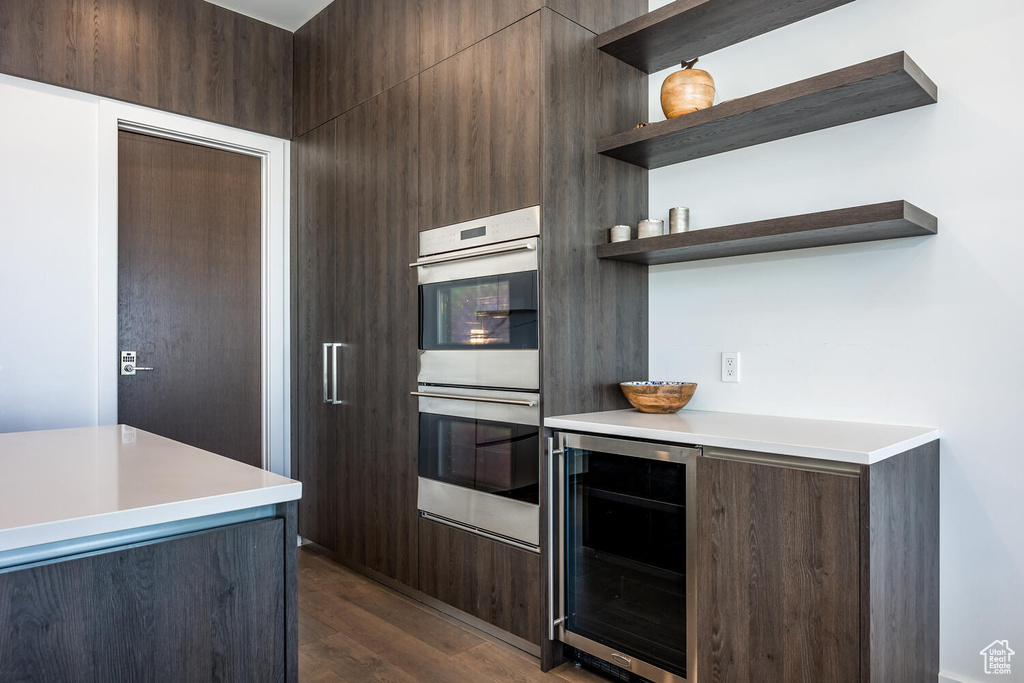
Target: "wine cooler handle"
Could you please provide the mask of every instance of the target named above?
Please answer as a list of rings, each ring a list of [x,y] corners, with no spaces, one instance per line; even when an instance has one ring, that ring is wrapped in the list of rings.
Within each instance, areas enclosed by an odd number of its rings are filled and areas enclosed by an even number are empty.
[[[564,624],[564,544],[560,537],[564,530],[564,503],[559,497],[564,490],[565,452],[564,447],[555,450],[553,438],[549,437],[547,465],[548,469],[548,536],[549,640],[556,640],[557,627]],[[556,516],[558,521],[556,530]]]

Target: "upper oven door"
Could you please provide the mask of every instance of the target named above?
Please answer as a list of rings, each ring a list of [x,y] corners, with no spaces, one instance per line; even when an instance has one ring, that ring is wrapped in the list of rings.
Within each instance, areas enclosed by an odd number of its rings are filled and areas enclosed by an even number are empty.
[[[419,288],[419,382],[433,384],[535,390],[539,387],[538,277],[539,207],[530,208],[420,233],[420,259],[411,266],[417,269]]]

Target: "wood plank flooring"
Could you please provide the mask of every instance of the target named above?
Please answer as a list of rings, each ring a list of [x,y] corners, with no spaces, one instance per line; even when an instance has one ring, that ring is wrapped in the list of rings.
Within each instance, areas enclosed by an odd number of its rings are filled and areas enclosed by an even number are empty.
[[[607,683],[605,678],[567,663],[547,674],[542,673],[536,659],[475,629],[316,554],[300,547],[298,564],[299,610],[299,679],[304,683],[372,682],[389,683],[419,683],[469,681],[484,683]]]

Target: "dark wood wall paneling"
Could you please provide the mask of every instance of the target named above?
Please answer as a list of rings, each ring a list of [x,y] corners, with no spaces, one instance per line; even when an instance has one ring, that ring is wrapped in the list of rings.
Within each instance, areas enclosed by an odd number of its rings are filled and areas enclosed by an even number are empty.
[[[0,2],[0,72],[280,137],[291,138],[293,34],[202,0],[12,0]]]
[[[648,214],[647,171],[596,154],[593,141],[604,133],[642,119],[647,99],[647,78],[642,73],[594,49],[594,34],[554,12],[543,10],[545,65],[543,101],[543,169],[542,404],[544,416],[615,409],[629,407],[616,384],[631,379],[646,379],[648,366],[648,269],[624,262],[610,268],[594,256],[596,246],[607,241],[607,228],[617,224],[635,224]]]
[[[295,586],[294,534],[289,548],[284,541],[289,520],[269,519],[66,559],[0,570],[0,681],[78,681],[94,683],[162,680],[256,682],[296,681],[297,673]]]

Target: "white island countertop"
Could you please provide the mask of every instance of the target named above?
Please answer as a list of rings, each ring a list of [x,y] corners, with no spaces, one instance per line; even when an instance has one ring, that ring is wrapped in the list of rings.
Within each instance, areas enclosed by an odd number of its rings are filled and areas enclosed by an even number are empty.
[[[104,426],[86,428],[0,434],[0,552],[228,513],[297,500],[302,496],[299,482],[131,427]]]
[[[545,418],[545,426],[554,429],[619,436],[671,443],[743,450],[842,462],[860,465],[870,465],[939,438],[939,431],[934,428],[780,417],[745,414],[685,410],[672,414],[647,414],[631,409]]]

